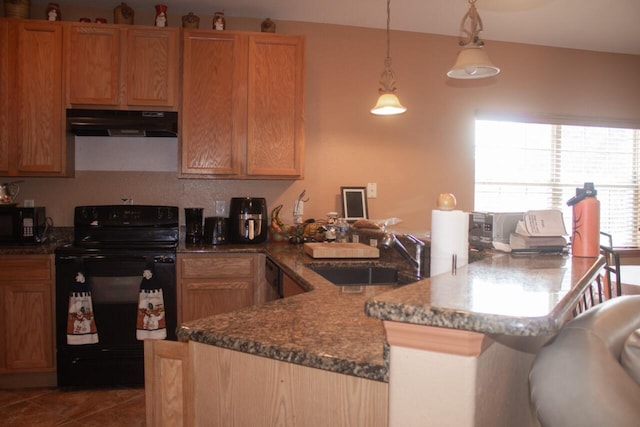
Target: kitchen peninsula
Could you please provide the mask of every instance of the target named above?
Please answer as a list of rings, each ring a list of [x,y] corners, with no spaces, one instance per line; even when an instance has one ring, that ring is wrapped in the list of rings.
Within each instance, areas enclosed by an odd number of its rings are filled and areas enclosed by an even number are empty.
[[[505,254],[493,255],[459,269],[456,276],[445,274],[398,288],[365,287],[363,293],[346,293],[308,268],[317,261],[304,254],[296,245],[268,245],[265,250],[289,278],[308,291],[303,294],[232,312],[185,323],[179,328],[178,335],[189,343],[146,342],[147,420],[150,426],[168,418],[187,425],[386,425],[424,425],[425,419],[438,426],[536,425],[528,408],[526,376],[537,345],[554,334],[566,321],[584,289],[592,282],[604,260],[563,256],[516,257]]]

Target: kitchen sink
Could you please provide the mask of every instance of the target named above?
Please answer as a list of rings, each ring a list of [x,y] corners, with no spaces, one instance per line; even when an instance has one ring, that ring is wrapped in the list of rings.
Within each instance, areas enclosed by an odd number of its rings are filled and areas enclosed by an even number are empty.
[[[396,268],[381,266],[310,266],[311,269],[335,285],[340,286],[361,286],[384,285],[391,285],[408,284],[415,280],[400,272]]]

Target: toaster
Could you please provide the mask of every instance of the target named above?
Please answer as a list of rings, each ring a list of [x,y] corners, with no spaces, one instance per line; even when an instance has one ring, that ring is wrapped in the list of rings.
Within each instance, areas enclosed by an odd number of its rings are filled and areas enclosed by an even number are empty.
[[[506,213],[490,212],[472,212],[469,216],[469,243],[470,247],[479,248],[493,248],[493,242],[509,244],[510,233],[515,232],[518,222],[524,218],[524,212],[510,212]]]

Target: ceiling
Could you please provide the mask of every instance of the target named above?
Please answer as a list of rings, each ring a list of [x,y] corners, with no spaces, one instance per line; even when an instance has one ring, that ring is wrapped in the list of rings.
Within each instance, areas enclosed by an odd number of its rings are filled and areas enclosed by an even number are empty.
[[[640,0],[477,0],[476,5],[485,27],[480,36],[486,41],[494,40],[599,51],[640,55]],[[170,11],[181,15],[191,11],[198,15],[211,15],[216,11],[223,11],[229,16],[260,18],[269,17],[275,21],[282,20],[334,24],[375,28],[386,28],[386,0],[164,0]],[[391,0],[391,29],[457,36],[462,18],[468,9],[467,0]],[[128,0],[127,4],[137,11],[151,7],[161,1],[137,0]],[[91,6],[109,9],[120,3],[116,0],[91,0]],[[79,0],[58,0],[59,5],[79,5]]]

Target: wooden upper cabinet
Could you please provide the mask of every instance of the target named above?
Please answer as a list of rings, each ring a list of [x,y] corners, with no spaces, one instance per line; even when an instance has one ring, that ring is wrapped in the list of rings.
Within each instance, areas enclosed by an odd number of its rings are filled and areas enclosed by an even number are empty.
[[[67,45],[67,59],[68,63],[67,84],[69,89],[67,93],[67,104],[71,106],[105,106],[117,108],[140,107],[162,107],[162,109],[177,110],[178,70],[178,50],[179,28],[131,28],[122,26],[73,23],[69,25]]]
[[[10,43],[9,50],[10,61],[8,74],[10,106],[10,121],[4,128],[8,135],[9,174],[17,176],[66,176],[72,168],[72,158],[67,150],[64,114],[64,88],[62,71],[63,53],[63,28],[60,23],[28,20],[9,23],[9,40],[16,39],[16,43]]]
[[[258,178],[301,178],[303,173],[304,125],[304,37],[298,36],[265,34],[261,33],[223,32],[194,30],[184,32],[182,102],[180,134],[181,176],[239,179]]]
[[[119,104],[120,83],[120,43],[121,31],[118,27],[103,25],[97,25],[71,24],[69,28],[67,53],[68,57],[68,104],[94,104],[115,106]]]
[[[182,109],[180,114],[181,166],[182,174],[208,175],[223,177],[234,177],[242,173],[243,144],[246,138],[246,46],[239,35],[225,32],[184,31],[183,50]]]
[[[178,53],[179,33],[179,28],[172,28],[150,29],[127,29],[126,47],[127,57],[127,75],[126,96],[128,105],[173,107],[177,109],[178,77],[179,57]]]
[[[248,101],[247,175],[256,177],[267,176],[289,177],[298,178],[302,176],[303,167],[304,131],[304,37],[273,35],[249,36]]]
[[[8,21],[0,19],[0,175],[7,175],[9,172],[9,137],[10,110],[9,106],[10,104],[9,90],[10,86],[9,75],[10,64],[9,53],[9,26]]]

